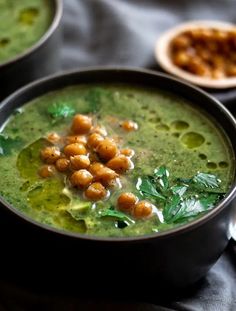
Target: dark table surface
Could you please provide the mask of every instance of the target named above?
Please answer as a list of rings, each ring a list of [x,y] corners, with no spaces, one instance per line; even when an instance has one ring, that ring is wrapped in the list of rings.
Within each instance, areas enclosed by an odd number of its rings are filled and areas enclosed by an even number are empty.
[[[216,19],[236,23],[236,0],[198,0],[194,1],[184,0],[70,0],[64,0],[63,33],[63,43],[61,57],[62,66],[63,70],[102,65],[115,66],[119,65],[126,66],[143,67],[155,70],[159,70],[154,57],[154,47],[156,39],[165,30],[181,22],[196,19]],[[59,294],[54,291],[50,292],[22,286],[20,280],[0,280],[0,311],[50,310],[119,310],[128,311],[137,310],[142,311],[151,310],[186,310],[197,311],[206,310],[213,311],[236,310],[236,245],[231,241],[224,253],[205,278],[194,288],[189,292],[184,292],[175,297],[162,301],[158,295],[149,300],[140,296],[135,298],[135,302],[116,298],[112,300],[105,296],[100,299],[92,297],[82,297],[78,294],[68,295]],[[211,91],[211,93],[223,102],[232,112],[236,106],[236,88],[222,91]]]

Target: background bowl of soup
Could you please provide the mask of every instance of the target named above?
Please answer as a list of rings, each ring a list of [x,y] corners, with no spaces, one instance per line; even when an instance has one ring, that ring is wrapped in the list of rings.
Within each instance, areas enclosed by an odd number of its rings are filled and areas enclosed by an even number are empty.
[[[197,88],[166,75],[140,69],[97,68],[61,74],[37,81],[19,90],[7,98],[0,107],[1,141],[2,145],[0,163],[2,178],[0,185],[1,199],[1,229],[7,238],[1,239],[2,247],[6,249],[8,266],[12,258],[18,258],[16,269],[11,263],[11,272],[16,273],[23,273],[25,279],[27,275],[38,284],[47,280],[47,284],[55,283],[61,287],[73,278],[78,278],[84,290],[91,289],[91,278],[98,292],[105,289],[111,292],[120,287],[120,281],[123,281],[123,294],[134,290],[134,294],[155,291],[159,288],[181,288],[194,283],[203,277],[223,252],[230,238],[230,227],[236,212],[233,206],[235,195],[235,148],[234,139],[236,132],[235,120],[225,107],[211,96]],[[169,203],[174,208],[179,204],[174,200],[189,187],[190,180],[201,180],[201,186],[210,185],[201,200],[199,195],[192,191],[191,201],[185,201],[187,215],[175,213],[170,216],[171,221],[155,223],[149,218],[139,221],[131,212],[121,219],[120,211],[114,208],[117,196],[122,191],[110,189],[110,200],[89,205],[91,213],[87,215],[88,199],[84,200],[84,193],[76,192],[79,200],[83,202],[82,214],[75,214],[81,206],[77,201],[76,208],[68,214],[61,207],[68,203],[68,192],[72,189],[59,188],[59,196],[55,195],[55,183],[64,183],[68,176],[61,172],[52,177],[40,179],[37,173],[42,165],[53,163],[47,160],[44,164],[39,154],[48,146],[41,145],[43,137],[57,138],[57,135],[69,137],[73,136],[74,127],[73,118],[75,114],[96,117],[96,122],[106,128],[108,135],[112,136],[119,146],[134,149],[135,155],[132,159],[135,167],[130,174],[133,184],[128,187],[130,180],[120,173],[122,187],[134,193],[142,200],[142,195],[151,202],[158,196],[157,204],[162,214]],[[193,209],[203,205],[216,196],[219,200],[207,211],[190,218]],[[120,121],[131,120],[137,123],[136,131],[129,131],[124,133]],[[34,274],[26,273],[29,259],[35,263]],[[97,208],[102,210],[99,215],[107,217],[105,222],[93,216]],[[214,176],[221,179],[222,187],[214,189]],[[156,183],[170,192],[157,193]],[[156,167],[162,167],[162,172],[155,170],[157,179],[150,177]],[[183,184],[174,186],[168,174]],[[170,173],[162,173],[164,164]],[[167,203],[162,205],[162,195]],[[209,180],[200,172],[208,174]],[[109,208],[108,215],[103,212]],[[24,268],[19,272],[19,265]],[[138,288],[134,284],[141,284]]]
[[[25,0],[21,1],[3,0],[0,3],[0,80],[1,86],[0,95],[0,99],[2,99],[19,87],[31,81],[57,71],[59,67],[60,23],[62,14],[62,0],[56,0],[51,1],[47,0],[35,0],[31,1]]]

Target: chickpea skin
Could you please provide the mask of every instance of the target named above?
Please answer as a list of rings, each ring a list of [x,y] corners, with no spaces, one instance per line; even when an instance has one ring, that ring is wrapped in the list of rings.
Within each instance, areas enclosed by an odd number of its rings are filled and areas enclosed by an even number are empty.
[[[87,141],[87,140],[86,136],[82,135],[73,135],[71,136],[67,136],[66,139],[66,143],[69,144],[76,143],[80,143],[84,145],[86,145]]]
[[[65,155],[69,157],[69,156],[82,155],[86,155],[87,153],[87,151],[84,145],[80,143],[72,143],[74,144],[70,144],[64,147],[64,151]]]
[[[130,157],[134,156],[135,153],[134,150],[127,148],[123,149],[119,152],[122,154],[128,157]]]
[[[64,158],[61,158],[57,160],[55,164],[58,171],[63,172],[64,172],[69,168],[70,162],[68,159]]]
[[[55,132],[51,132],[53,133],[49,133],[47,136],[47,140],[51,142],[51,143],[55,143],[60,141],[61,137]]]
[[[131,160],[127,157],[124,155],[119,155],[115,157],[108,161],[106,165],[113,170],[120,173],[125,172],[127,170],[131,167]]]
[[[43,165],[39,170],[39,172],[38,172],[41,177],[43,178],[47,178],[53,176],[55,173],[55,169],[53,165]]]
[[[113,170],[107,167],[103,167],[97,171],[94,177],[96,181],[100,181],[104,186],[108,186],[112,184],[112,183],[119,175]]]
[[[73,118],[71,129],[73,133],[78,134],[85,134],[89,133],[90,130],[92,126],[92,121],[90,117],[84,115],[78,114]]]
[[[47,147],[42,150],[41,152],[41,156],[42,160],[48,164],[52,164],[56,162],[60,157],[61,154],[59,148],[54,146],[50,146],[52,147]]]
[[[90,135],[88,139],[88,146],[91,148],[95,149],[99,144],[99,143],[103,141],[104,139],[101,135],[97,133],[94,133]]]
[[[91,164],[88,169],[92,175],[96,175],[99,170],[105,166],[101,163],[99,162],[95,162]]]
[[[107,138],[100,142],[96,150],[100,158],[105,161],[109,161],[112,158],[118,153],[118,149],[116,143],[112,140],[113,139]]]
[[[133,193],[125,192],[127,193],[122,193],[118,198],[117,203],[120,210],[125,211],[129,211],[133,210],[138,199]]]
[[[76,170],[80,169],[84,169],[88,167],[90,165],[90,161],[88,157],[89,156],[83,155],[75,155],[70,157],[71,167]]]
[[[107,192],[106,191],[105,187],[100,183],[98,182],[94,182],[96,183],[93,183],[87,188],[85,192],[85,196],[89,199],[93,201],[97,201],[100,200],[105,197]]]
[[[125,121],[124,120],[121,124],[121,125],[123,129],[124,130],[130,132],[128,131],[133,131],[138,129],[138,124],[136,122],[129,120]]]
[[[99,134],[104,137],[107,136],[107,132],[105,128],[105,127],[100,126],[96,126],[92,128],[91,131],[93,133],[95,133]]]
[[[70,178],[70,181],[73,186],[76,187],[83,189],[89,186],[91,183],[93,179],[93,177],[91,173],[85,169],[81,169],[73,173]]]
[[[151,215],[152,213],[152,204],[150,202],[146,201],[143,200],[143,201],[138,202],[135,206],[133,211],[133,215],[137,218],[145,218]]]

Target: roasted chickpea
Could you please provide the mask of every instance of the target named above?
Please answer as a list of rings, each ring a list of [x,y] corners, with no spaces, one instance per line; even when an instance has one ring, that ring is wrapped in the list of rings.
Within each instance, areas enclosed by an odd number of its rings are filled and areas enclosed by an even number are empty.
[[[43,161],[49,164],[53,164],[54,163],[59,159],[61,154],[59,148],[54,146],[44,148],[41,152],[41,157]]]
[[[93,177],[91,173],[85,169],[82,169],[75,172],[71,175],[70,180],[71,184],[75,187],[81,188],[82,189],[88,187],[91,183],[93,179]]]
[[[102,160],[107,161],[114,157],[118,152],[118,149],[116,144],[112,139],[108,138],[105,139],[99,143],[96,150],[99,156]]]
[[[53,165],[43,165],[39,170],[39,172],[38,172],[41,177],[46,178],[53,176],[55,173],[55,169]]]
[[[213,79],[218,79],[226,77],[225,76],[224,72],[222,70],[218,69],[213,69],[211,74]]]
[[[63,172],[67,170],[69,168],[70,162],[68,159],[64,158],[61,158],[57,160],[55,164],[58,171]]]
[[[94,177],[96,181],[100,181],[104,186],[107,186],[112,185],[112,184],[114,181],[119,175],[113,170],[107,167],[103,167],[97,171]]]
[[[92,126],[92,121],[90,117],[84,115],[78,114],[73,118],[72,125],[71,129],[73,133],[78,134],[85,134],[89,133],[90,130]]]
[[[85,192],[85,196],[89,199],[93,201],[97,201],[100,200],[105,197],[107,192],[106,191],[105,187],[100,183],[98,182],[94,182],[96,183],[93,183],[87,188]]]
[[[127,121],[123,121],[121,124],[122,128],[126,131],[133,131],[138,129],[138,124],[136,122],[129,120],[125,120]]]
[[[99,162],[95,162],[91,164],[88,169],[92,175],[96,175],[99,170],[105,166],[101,163]]]
[[[88,138],[88,142],[87,143],[89,147],[94,149],[98,146],[100,142],[104,140],[104,139],[101,135],[97,133],[95,133],[91,134]]]
[[[119,152],[122,154],[128,157],[132,157],[135,153],[134,150],[127,148],[123,149]]]
[[[54,133],[49,133],[47,136],[47,140],[53,143],[59,142],[61,138],[56,132],[52,132]]]
[[[182,52],[175,53],[173,56],[173,60],[174,64],[180,67],[182,67],[188,65],[188,64],[190,60],[190,56],[184,51],[180,51]]]
[[[119,209],[123,211],[131,211],[134,207],[136,203],[138,200],[138,198],[132,193],[126,192],[128,193],[123,193],[119,196],[117,201]]]
[[[127,157],[123,155],[119,155],[115,157],[108,161],[106,165],[110,168],[117,172],[121,173],[126,171],[127,170],[131,168],[131,160]]]
[[[236,65],[232,65],[234,64],[230,65],[227,69],[227,75],[231,77],[234,76],[236,76]]]
[[[80,143],[72,143],[74,144],[70,144],[64,147],[64,151],[65,155],[69,157],[69,156],[82,155],[86,155],[87,151],[84,145]]]
[[[191,44],[191,41],[189,37],[185,35],[180,35],[173,39],[172,44],[173,44],[173,48],[177,49],[181,49],[186,48]]]
[[[83,155],[75,155],[70,157],[71,167],[76,170],[80,169],[84,169],[88,167],[90,165],[90,161],[88,157],[89,156]]]
[[[206,65],[201,61],[202,60],[198,58],[194,58],[190,60],[188,66],[188,70],[194,74],[202,76],[208,76],[210,75],[210,71],[207,65]]]
[[[146,201],[143,200],[143,201],[138,202],[135,206],[133,211],[133,215],[137,218],[145,218],[151,215],[152,213],[152,204],[150,202]]]
[[[67,136],[66,139],[66,143],[69,144],[76,143],[80,143],[84,145],[86,145],[87,141],[87,140],[86,136],[82,135],[73,135],[71,136]]]
[[[233,65],[232,58],[235,53],[236,39],[235,30],[221,30],[214,28],[200,28],[198,29],[193,29],[187,32],[183,32],[174,38],[171,43],[172,53],[172,60],[174,64],[187,71],[193,74],[214,79],[220,79],[229,76],[236,76],[235,72],[229,73],[228,69]],[[183,40],[184,37],[188,37],[189,41],[187,45],[187,40]]]

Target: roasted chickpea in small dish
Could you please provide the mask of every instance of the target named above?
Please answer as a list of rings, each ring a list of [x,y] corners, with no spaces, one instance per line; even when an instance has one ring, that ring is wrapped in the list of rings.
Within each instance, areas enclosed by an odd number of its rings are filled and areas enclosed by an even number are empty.
[[[166,71],[192,83],[209,88],[228,88],[236,86],[236,25],[228,23],[216,21],[195,21],[179,25],[171,29],[162,35],[157,41],[155,51],[156,58],[160,66]]]

